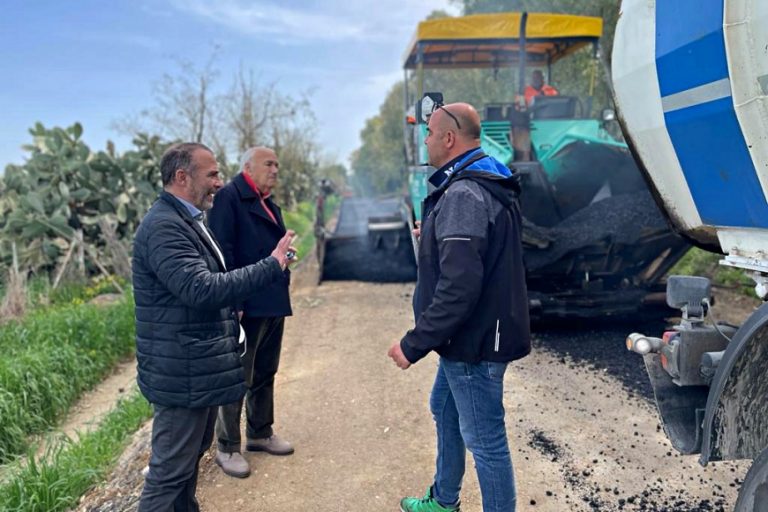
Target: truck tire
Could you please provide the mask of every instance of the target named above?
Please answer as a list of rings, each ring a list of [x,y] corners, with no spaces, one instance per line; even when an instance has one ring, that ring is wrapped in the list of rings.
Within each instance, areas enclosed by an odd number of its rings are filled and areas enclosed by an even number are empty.
[[[734,512],[768,512],[768,447],[762,451],[762,452],[753,462],[746,476],[738,497],[735,507]]]

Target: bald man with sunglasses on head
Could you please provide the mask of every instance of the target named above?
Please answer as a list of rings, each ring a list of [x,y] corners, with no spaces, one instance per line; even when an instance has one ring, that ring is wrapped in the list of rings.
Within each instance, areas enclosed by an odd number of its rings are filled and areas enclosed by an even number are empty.
[[[459,494],[465,469],[465,449],[473,453],[485,512],[515,511],[516,494],[513,471],[504,422],[503,379],[508,363],[530,353],[528,303],[522,255],[518,177],[499,161],[484,154],[480,146],[480,119],[475,109],[465,102],[447,105],[436,104],[429,119],[426,141],[429,163],[438,170],[428,179],[437,188],[424,200],[422,224],[419,232],[418,277],[413,302],[416,325],[391,347],[388,354],[401,369],[405,370],[434,350],[439,356],[439,364],[430,399],[430,407],[436,424],[438,447],[435,478],[423,498],[404,497],[400,503],[401,512],[455,512],[460,510]]]

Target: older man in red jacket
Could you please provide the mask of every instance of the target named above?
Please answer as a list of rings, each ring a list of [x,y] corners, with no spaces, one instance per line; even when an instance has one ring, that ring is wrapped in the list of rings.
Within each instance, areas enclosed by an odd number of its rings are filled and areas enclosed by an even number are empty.
[[[278,369],[285,317],[292,314],[289,293],[290,272],[286,272],[284,278],[261,288],[237,307],[246,337],[241,358],[248,388],[245,399],[246,421],[246,451],[263,451],[275,455],[290,455],[294,450],[291,444],[274,434],[274,379]],[[278,157],[271,148],[255,147],[246,151],[241,160],[241,172],[217,193],[209,217],[209,224],[221,247],[228,268],[237,269],[260,259],[286,232],[280,208],[272,201],[272,190],[277,184],[279,168]],[[220,408],[216,428],[218,452],[215,460],[225,473],[233,477],[246,478],[250,473],[249,463],[241,455],[240,417],[243,405],[243,400]]]

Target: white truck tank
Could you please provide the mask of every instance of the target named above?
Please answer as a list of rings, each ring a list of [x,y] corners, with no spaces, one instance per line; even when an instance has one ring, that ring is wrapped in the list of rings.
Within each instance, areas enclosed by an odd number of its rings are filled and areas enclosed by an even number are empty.
[[[640,159],[657,197],[676,229],[704,246],[719,248],[727,255],[724,263],[761,272],[768,270],[768,0],[623,0],[616,30],[612,66],[615,101],[628,141]]]

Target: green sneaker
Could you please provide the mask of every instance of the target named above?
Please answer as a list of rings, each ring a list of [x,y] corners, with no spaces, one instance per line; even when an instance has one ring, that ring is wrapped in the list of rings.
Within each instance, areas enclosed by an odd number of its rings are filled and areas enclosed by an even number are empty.
[[[455,507],[445,507],[439,504],[434,498],[432,494],[432,487],[430,486],[423,498],[409,497],[403,498],[400,503],[400,508],[401,512],[460,512],[460,503],[457,503]]]

